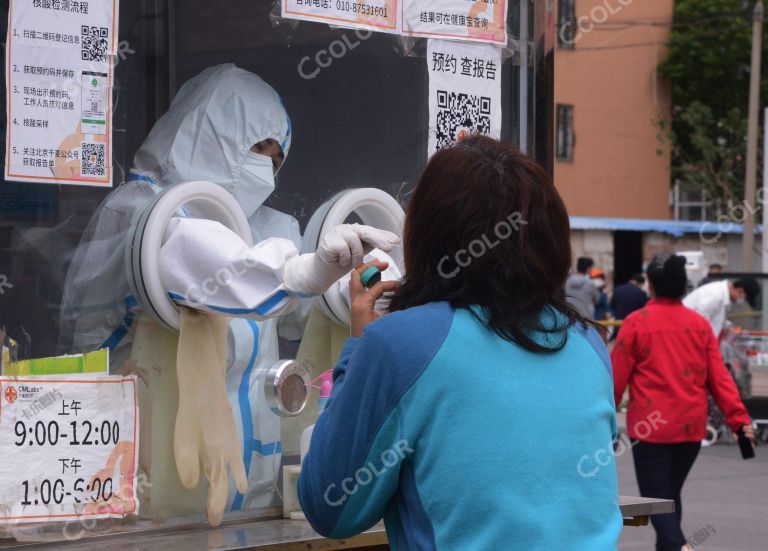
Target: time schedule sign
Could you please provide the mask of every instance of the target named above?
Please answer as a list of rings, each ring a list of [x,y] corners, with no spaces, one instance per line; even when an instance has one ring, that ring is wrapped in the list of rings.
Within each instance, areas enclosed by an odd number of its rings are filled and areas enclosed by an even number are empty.
[[[122,517],[137,512],[138,504],[136,492],[138,418],[135,376],[101,376],[87,377],[77,376],[0,377],[0,455],[3,459],[4,468],[0,477],[0,524],[28,522],[68,521],[83,517],[94,518]]]

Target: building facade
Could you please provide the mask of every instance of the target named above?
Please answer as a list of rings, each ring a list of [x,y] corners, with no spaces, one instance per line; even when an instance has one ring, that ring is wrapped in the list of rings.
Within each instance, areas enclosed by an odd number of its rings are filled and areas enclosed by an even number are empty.
[[[670,160],[668,151],[658,139],[658,120],[670,115],[670,86],[657,77],[656,67],[663,59],[673,13],[673,0],[558,0],[558,47],[555,54],[556,145],[555,158],[555,181],[572,215],[606,217],[670,219],[671,215],[669,190],[670,180]]]
[[[673,19],[674,0],[556,0],[557,47],[555,51],[555,144],[554,179],[572,218],[572,242],[575,256],[591,256],[614,284],[625,282],[633,273],[640,272],[651,256],[657,252],[702,251],[705,264],[717,263],[734,270],[740,267],[741,226],[729,223],[727,228],[708,223],[703,209],[692,207],[671,191],[670,152],[659,136],[659,121],[671,117],[671,85],[658,77],[657,67],[663,61]]]

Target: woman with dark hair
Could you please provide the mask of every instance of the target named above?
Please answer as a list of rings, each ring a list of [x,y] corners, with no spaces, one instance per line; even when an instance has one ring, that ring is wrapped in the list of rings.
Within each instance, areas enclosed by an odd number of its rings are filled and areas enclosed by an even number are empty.
[[[299,498],[309,522],[319,533],[335,538],[350,537],[384,518],[391,546],[401,549],[615,549],[622,525],[611,442],[617,431],[608,353],[598,332],[566,303],[563,290],[570,266],[569,221],[563,202],[543,168],[505,143],[482,137],[473,137],[435,154],[426,166],[408,207],[404,236],[405,279],[402,283],[382,282],[365,291],[359,275],[370,263],[354,270],[351,281],[352,329],[335,370],[333,392],[317,422],[299,480]],[[378,318],[373,305],[386,292],[394,292],[389,313]]]
[[[751,422],[734,382],[723,362],[716,339],[707,320],[696,312],[684,306],[681,299],[685,293],[687,280],[684,257],[670,254],[660,254],[653,257],[647,270],[652,299],[645,307],[629,315],[624,322],[612,354],[615,385],[615,403],[620,404],[625,388],[629,385],[629,403],[627,415],[628,433],[633,442],[632,450],[639,489],[642,496],[675,500],[676,512],[651,517],[657,536],[656,549],[660,551],[690,549],[681,528],[681,489],[700,449],[700,442],[705,437],[708,408],[707,390],[711,393],[734,433],[742,429],[747,438],[754,439]]]

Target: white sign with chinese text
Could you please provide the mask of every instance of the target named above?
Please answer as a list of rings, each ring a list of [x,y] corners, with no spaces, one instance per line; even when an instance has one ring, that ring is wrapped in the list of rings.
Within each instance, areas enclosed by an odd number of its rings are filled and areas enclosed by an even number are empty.
[[[0,456],[4,465],[0,479],[0,524],[64,521],[86,518],[122,517],[138,511],[137,486],[138,431],[139,427],[135,376],[79,376],[0,377]]]
[[[112,113],[113,60],[116,52],[118,0],[10,0],[6,60],[6,106],[7,114],[5,179],[11,181],[85,185],[107,187],[112,186],[112,144],[111,135]]]
[[[399,28],[398,0],[283,0],[282,9],[282,15],[287,18],[319,22],[346,27],[376,30],[384,32],[398,32]]]
[[[366,29],[375,31],[421,37],[440,38],[507,45],[506,21],[508,6],[507,0],[282,0],[282,16],[286,18],[318,22],[343,27]]]
[[[480,134],[500,139],[502,118],[501,99],[501,48],[488,44],[476,44],[438,40],[429,40],[427,50],[427,60],[429,75],[429,127],[428,156],[472,134]]]
[[[506,45],[507,41],[506,25],[507,11],[507,0],[402,0],[402,33],[406,35],[493,43]]]

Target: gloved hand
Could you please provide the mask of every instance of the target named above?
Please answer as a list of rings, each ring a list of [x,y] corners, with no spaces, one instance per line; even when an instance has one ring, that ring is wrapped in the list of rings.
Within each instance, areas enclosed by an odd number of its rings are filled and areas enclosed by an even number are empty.
[[[318,295],[324,293],[332,284],[362,263],[365,254],[376,248],[388,253],[401,239],[391,232],[359,224],[342,224],[327,232],[322,238],[316,252],[293,257],[284,264],[283,281],[286,289],[293,292]]]
[[[199,479],[199,466],[202,461],[205,475],[209,482],[207,509],[208,519],[211,526],[218,526],[222,520],[229,492],[228,465],[239,492],[246,493],[249,488],[243,460],[241,439],[238,434],[234,417],[227,398],[225,382],[226,358],[227,318],[180,307],[181,327],[177,360],[177,373],[179,392],[179,404],[174,433],[174,454],[178,473],[183,486],[190,489],[197,486]]]

